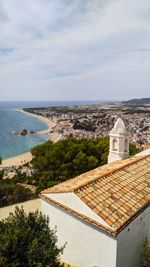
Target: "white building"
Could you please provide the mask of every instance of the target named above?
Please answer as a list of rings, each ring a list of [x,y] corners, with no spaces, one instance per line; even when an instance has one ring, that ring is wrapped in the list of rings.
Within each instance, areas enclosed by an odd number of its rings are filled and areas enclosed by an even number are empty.
[[[147,153],[123,160],[114,161],[101,167],[95,169],[63,183],[46,190],[41,193],[42,203],[42,212],[50,217],[50,228],[57,226],[57,234],[60,246],[67,242],[62,258],[64,261],[79,267],[141,267],[140,260],[140,248],[145,238],[150,236],[150,152],[148,149]]]

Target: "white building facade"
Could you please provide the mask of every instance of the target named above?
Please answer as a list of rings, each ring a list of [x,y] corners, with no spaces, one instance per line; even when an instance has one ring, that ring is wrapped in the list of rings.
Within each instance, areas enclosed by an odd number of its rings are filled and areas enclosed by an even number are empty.
[[[116,267],[117,253],[117,242],[116,238],[111,236],[111,235],[96,227],[87,223],[83,220],[78,218],[72,214],[61,208],[57,207],[51,203],[51,205],[47,200],[42,200],[42,212],[50,217],[50,227],[54,229],[57,225],[57,230],[58,244],[61,248],[66,242],[66,246],[64,252],[61,258],[63,261],[71,265],[79,267]]]
[[[143,243],[146,238],[150,238],[150,207],[148,207],[140,213],[130,224],[117,235],[117,262],[116,266],[119,267],[140,267],[142,266],[141,261],[141,257],[140,257],[143,244]]]
[[[48,201],[43,199],[42,202],[42,212],[50,218],[50,228],[55,229],[55,225],[57,228],[58,246],[63,246],[66,242],[66,246],[64,252],[61,258],[63,261],[78,267],[141,267],[140,250],[142,246],[145,239],[150,237],[150,207],[147,208],[128,225],[116,236],[115,236],[89,223],[60,207]]]

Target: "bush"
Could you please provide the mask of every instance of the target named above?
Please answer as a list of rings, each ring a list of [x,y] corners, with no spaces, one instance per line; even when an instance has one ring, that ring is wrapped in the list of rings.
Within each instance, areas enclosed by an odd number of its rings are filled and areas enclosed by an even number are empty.
[[[30,189],[26,188],[23,187],[23,186],[13,183],[13,181],[9,180],[0,180],[0,207],[2,207],[14,204],[21,202],[23,202],[32,199],[36,197],[36,194],[33,194]]]
[[[23,209],[16,208],[15,212],[14,214],[10,214],[8,218],[0,222],[0,266],[3,267],[61,267],[65,265],[59,263],[59,258],[63,251],[63,248],[57,248],[57,242],[56,231],[50,230],[49,227],[49,219],[38,212],[26,214]]]
[[[141,150],[138,148],[137,148],[135,144],[130,144],[129,149],[130,156],[132,156],[140,152]]]

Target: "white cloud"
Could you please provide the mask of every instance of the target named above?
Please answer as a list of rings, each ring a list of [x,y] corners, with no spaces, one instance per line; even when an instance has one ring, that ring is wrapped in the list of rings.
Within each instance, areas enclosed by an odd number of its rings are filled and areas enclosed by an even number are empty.
[[[110,99],[116,97],[124,97],[128,98],[137,92],[137,96],[142,94],[148,96],[148,85],[150,81],[149,69],[150,61],[150,19],[149,15],[150,11],[150,2],[147,0],[142,1],[138,0],[62,0],[0,0],[0,78],[1,82],[0,91],[0,97],[3,98],[4,90],[10,99],[32,98],[43,99],[69,99],[73,98],[78,99]],[[20,92],[20,88],[27,88],[24,92]]]

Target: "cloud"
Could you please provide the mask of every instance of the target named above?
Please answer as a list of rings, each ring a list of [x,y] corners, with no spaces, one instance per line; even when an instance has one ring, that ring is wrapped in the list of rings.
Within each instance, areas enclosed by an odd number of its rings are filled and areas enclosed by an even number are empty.
[[[80,99],[88,98],[111,99],[115,96],[128,98],[135,93],[134,87],[136,86],[136,91],[141,96],[141,88],[143,93],[146,97],[148,94],[150,55],[150,19],[149,15],[150,11],[150,4],[148,0],[143,1],[137,0],[62,0],[0,0],[0,78],[1,82],[0,93],[0,97],[3,96],[2,90],[6,90],[8,96],[20,99],[23,97],[27,99],[33,98],[44,99],[48,98],[53,99],[69,99],[73,98]],[[26,88],[24,93],[20,93],[20,88]],[[95,93],[93,96],[93,89]]]

